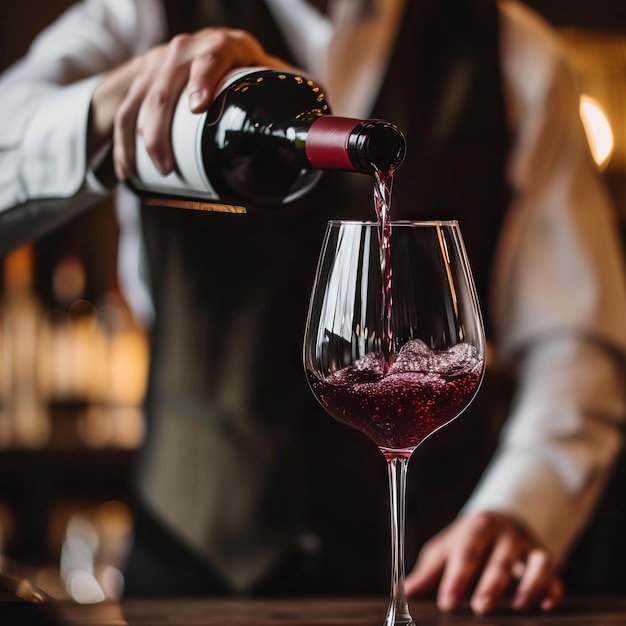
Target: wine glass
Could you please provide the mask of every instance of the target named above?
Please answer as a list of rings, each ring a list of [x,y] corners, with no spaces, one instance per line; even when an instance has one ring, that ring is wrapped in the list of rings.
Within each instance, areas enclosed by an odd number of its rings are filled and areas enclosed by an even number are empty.
[[[310,388],[331,417],[364,433],[378,446],[387,461],[391,511],[392,567],[391,596],[384,626],[413,624],[404,590],[404,518],[407,463],[414,450],[431,434],[461,414],[474,398],[484,374],[485,354],[484,330],[475,288],[458,223],[454,221],[411,222],[407,221],[387,222],[382,230],[378,222],[330,221],[327,226],[310,303],[304,342],[304,364]]]

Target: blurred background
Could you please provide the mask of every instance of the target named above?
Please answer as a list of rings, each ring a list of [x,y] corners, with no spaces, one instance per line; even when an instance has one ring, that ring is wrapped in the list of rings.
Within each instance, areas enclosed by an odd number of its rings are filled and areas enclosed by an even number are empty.
[[[1,570],[11,570],[10,564],[19,562],[43,589],[54,595],[68,594],[80,602],[94,602],[121,594],[123,580],[119,571],[132,531],[130,509],[132,501],[131,475],[135,452],[142,442],[144,425],[141,404],[145,387],[148,353],[145,331],[133,318],[119,291],[116,269],[116,244],[118,229],[112,203],[106,200],[53,233],[0,259],[0,554],[4,560]],[[17,2],[0,1],[0,71],[20,58],[36,34],[74,2],[70,0],[28,0]]]
[[[118,596],[124,586],[120,570],[132,531],[130,508],[132,501],[131,476],[134,456],[143,439],[144,425],[141,407],[149,358],[145,331],[133,318],[120,293],[116,272],[117,226],[112,203],[107,200],[53,234],[0,258],[0,554],[3,559],[28,565],[36,574],[35,582],[56,595],[67,594],[84,603]],[[594,158],[614,197],[624,225],[626,219],[626,3],[620,0],[525,0],[558,28],[568,49],[581,91],[581,112]],[[24,54],[35,35],[71,4],[73,0],[24,0],[0,3],[0,71]]]

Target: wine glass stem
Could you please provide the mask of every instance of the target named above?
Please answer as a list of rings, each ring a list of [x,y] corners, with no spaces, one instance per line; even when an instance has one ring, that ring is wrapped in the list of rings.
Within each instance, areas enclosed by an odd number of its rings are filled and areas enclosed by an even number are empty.
[[[391,597],[384,626],[405,626],[412,625],[413,621],[409,612],[405,589],[404,542],[405,520],[406,479],[408,458],[402,457],[394,457],[387,460],[389,485],[391,520],[392,562]]]

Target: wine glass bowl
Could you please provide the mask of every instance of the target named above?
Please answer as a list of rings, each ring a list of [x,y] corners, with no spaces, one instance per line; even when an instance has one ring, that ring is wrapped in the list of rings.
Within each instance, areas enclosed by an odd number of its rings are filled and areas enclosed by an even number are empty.
[[[414,450],[430,435],[460,415],[471,402],[480,386],[485,367],[485,338],[477,296],[458,223],[454,221],[410,222],[353,222],[331,221],[327,226],[310,303],[304,342],[304,366],[312,392],[331,416],[368,436],[379,448],[388,462],[392,509],[392,598],[386,621],[387,625],[412,623],[404,594],[403,531],[406,464]]]

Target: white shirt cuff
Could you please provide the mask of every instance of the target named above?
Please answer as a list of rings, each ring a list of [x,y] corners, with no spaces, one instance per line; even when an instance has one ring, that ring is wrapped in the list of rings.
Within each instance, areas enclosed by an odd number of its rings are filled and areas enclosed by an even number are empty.
[[[492,464],[477,490],[464,507],[462,513],[485,511],[495,511],[506,514],[515,519],[537,539],[550,553],[559,565],[563,562],[580,529],[587,519],[590,504],[571,497],[564,488],[558,476],[548,463],[522,452],[520,453],[508,453],[500,455]]]

